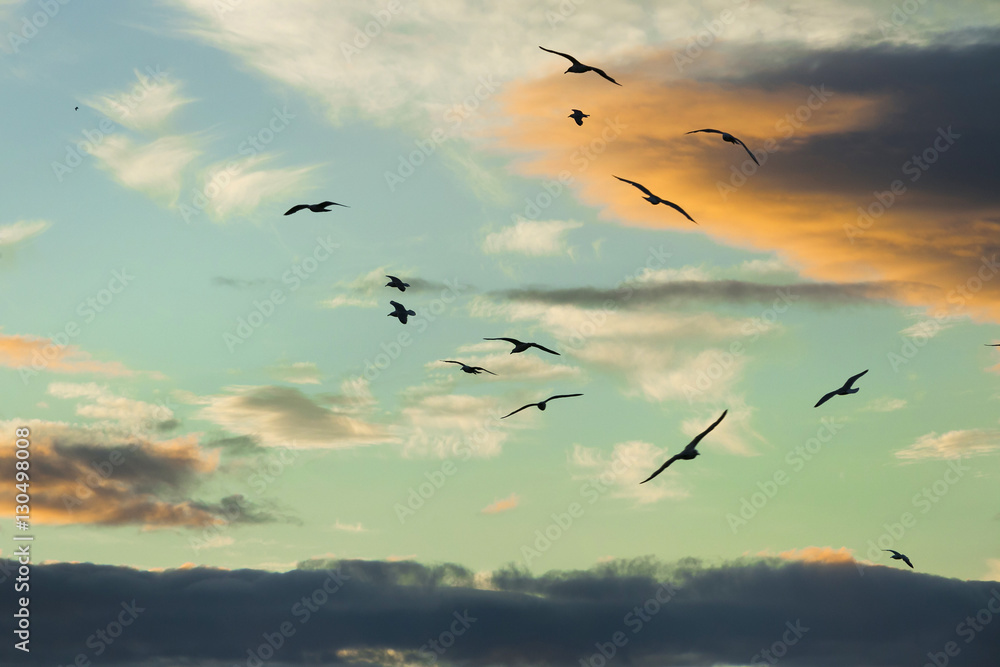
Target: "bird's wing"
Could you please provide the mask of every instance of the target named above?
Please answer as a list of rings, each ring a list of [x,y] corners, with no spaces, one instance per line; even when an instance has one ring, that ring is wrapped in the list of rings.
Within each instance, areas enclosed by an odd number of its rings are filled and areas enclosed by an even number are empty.
[[[883,549],[883,551],[888,552],[890,552],[897,556],[901,555],[900,553],[894,550],[890,549]]]
[[[539,48],[550,53],[556,54],[564,57],[568,59],[575,64],[582,64],[578,60],[568,54],[555,51],[539,46]]]
[[[531,343],[530,345],[537,348],[555,355],[560,356],[561,356],[560,353],[556,352],[555,351],[545,347],[536,343]]]
[[[484,368],[480,367],[471,367],[475,370],[477,370],[485,372],[494,375],[498,375]]]
[[[386,277],[390,278],[393,281],[400,282],[398,278],[394,276],[386,274]]]
[[[734,138],[746,151],[757,165],[759,166],[760,164],[755,156],[746,145],[743,141],[735,137]]]
[[[985,346],[1000,346],[1000,344],[985,344]]]
[[[637,188],[644,193],[649,196],[653,196],[651,192],[641,184],[625,179],[615,176],[613,176],[617,179],[632,185]]]
[[[686,134],[697,133],[702,132],[723,134],[723,132],[715,129],[706,128],[692,131],[685,133]]]
[[[394,301],[390,301],[390,305],[394,306],[395,310],[399,312],[400,311],[405,313],[406,311],[405,307],[401,304],[397,302]]]
[[[506,418],[513,415],[514,414],[530,407],[536,406],[539,404],[535,403],[533,404],[529,404],[522,407],[508,414],[503,417],[501,417],[501,419]]]
[[[725,410],[716,421],[711,424],[711,425],[698,435],[686,446],[684,451],[686,452],[694,450],[701,440],[721,422],[728,412],[728,410]]]
[[[651,480],[660,474],[664,470],[671,465],[674,461],[678,459],[677,454],[669,459],[658,469],[646,479],[639,483],[643,484]]]
[[[591,67],[592,70],[597,73],[604,78],[615,84],[621,86],[621,84],[616,81],[602,70],[598,68]]]
[[[294,206],[284,213],[284,215],[289,215],[306,208],[309,206],[304,204],[300,204]]]
[[[584,395],[581,393],[575,393],[577,394],[561,395],[556,395],[549,398],[544,401],[547,402],[555,399],[562,398],[580,396]]]
[[[350,207],[345,205],[330,201],[326,201],[319,204],[322,206],[326,206],[335,205],[345,207]]]
[[[904,555],[903,557],[902,555],[902,560],[913,570],[913,566],[910,560]]]
[[[849,378],[844,384],[843,389],[850,389],[853,383],[868,372],[867,368],[866,370]]]
[[[575,109],[571,109],[574,113],[575,114],[585,115],[581,110]]]
[[[837,391],[833,391],[826,394],[816,403],[814,407],[818,407],[826,402],[836,395],[837,395]]]
[[[666,200],[661,199],[662,203],[663,203],[673,208],[682,214],[688,219],[695,224],[698,224],[685,210],[678,205]]]
[[[573,117],[575,121],[578,126],[582,126],[582,118],[580,117],[576,117],[570,116]]]
[[[484,340],[502,340],[508,342],[512,344],[517,345],[521,344],[521,341],[515,340],[517,339],[507,338],[484,338]]]
[[[458,364],[464,366],[466,365],[459,361],[449,360],[440,360],[441,362]]]

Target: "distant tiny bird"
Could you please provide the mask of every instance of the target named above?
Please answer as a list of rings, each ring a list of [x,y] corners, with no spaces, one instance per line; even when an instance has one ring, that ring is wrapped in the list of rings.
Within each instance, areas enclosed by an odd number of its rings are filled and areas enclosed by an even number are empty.
[[[890,552],[892,553],[891,559],[896,560],[901,560],[907,564],[912,570],[914,567],[908,557],[901,553],[897,551],[890,549],[883,549],[883,551]]]
[[[76,112],[79,108],[77,105],[74,109]]]
[[[559,353],[538,344],[531,342],[523,342],[510,338],[484,338],[484,340],[501,340],[514,344],[514,349],[509,353],[511,354],[524,352],[530,348],[535,347],[552,354],[561,356]]]
[[[397,277],[389,275],[386,275],[386,277],[390,278],[390,282],[385,285],[385,286],[398,288],[401,292],[405,292],[405,288],[410,286],[410,284],[403,282]]]
[[[659,204],[664,204],[675,209],[682,214],[693,223],[699,224],[679,206],[667,200],[661,198],[653,194],[641,184],[615,176],[613,176],[617,179],[632,185],[647,195],[644,199],[645,199],[654,205]]]
[[[539,410],[544,411],[546,408],[546,403],[549,401],[562,398],[581,396],[584,394],[576,393],[578,394],[560,395],[553,396],[538,403],[534,403],[526,405],[502,417],[501,419],[508,417],[530,407],[537,406]]]
[[[345,207],[350,207],[345,205],[329,201],[325,201],[318,204],[301,204],[294,206],[284,213],[284,215],[290,215],[304,209],[308,209],[313,212],[319,213],[320,212],[330,212],[329,207],[335,205]]]
[[[573,118],[578,126],[582,126],[583,122],[583,118],[591,117],[587,114],[585,114],[581,111],[576,109],[572,109],[573,113],[567,117]]]
[[[867,368],[866,370],[849,378],[842,387],[828,393],[819,400],[814,407],[818,407],[826,402],[835,396],[840,395],[844,396],[858,392],[860,388],[852,388],[852,384],[861,377],[868,372]]]
[[[728,410],[725,410],[720,417],[705,430],[695,437],[685,448],[681,453],[675,455],[669,459],[657,470],[639,484],[644,484],[657,476],[664,470],[677,460],[692,460],[700,454],[696,449],[701,440],[719,424],[727,414]]]
[[[550,53],[556,54],[568,59],[573,63],[564,73],[584,73],[592,71],[598,74],[602,77],[617,85],[622,86],[611,77],[606,74],[603,70],[583,64],[573,57],[567,54],[552,50],[539,46],[539,48]]]
[[[478,374],[481,372],[485,372],[494,375],[498,375],[484,368],[476,366],[469,366],[460,361],[448,360],[441,360],[442,362],[449,363],[458,364],[461,366],[461,370],[467,373],[474,374]]]
[[[713,129],[701,129],[685,133],[687,134],[703,132],[708,133],[716,133],[721,134],[724,141],[737,145],[737,144],[743,147],[756,164],[760,164],[757,159],[743,141],[728,133]]]
[[[417,314],[412,310],[408,310],[401,304],[391,300],[390,303],[395,308],[394,312],[388,314],[388,316],[397,317],[402,324],[407,324],[407,316],[414,316]]]

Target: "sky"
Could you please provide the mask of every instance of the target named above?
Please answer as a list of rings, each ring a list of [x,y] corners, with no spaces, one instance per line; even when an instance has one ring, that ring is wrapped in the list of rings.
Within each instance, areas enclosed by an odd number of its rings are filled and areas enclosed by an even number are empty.
[[[3,87],[0,237],[0,468],[8,472],[0,497],[28,525],[0,524],[4,664],[163,667],[178,665],[582,665],[993,665],[1000,652],[1000,390],[1000,200],[997,195],[1000,5],[984,0],[586,2],[159,0],[145,3],[0,0],[0,83]],[[639,484],[725,412],[698,447],[699,455]],[[15,589],[19,551],[30,534],[30,591]],[[15,487],[21,435],[28,433],[28,492]],[[16,648],[16,608],[31,609],[30,643]],[[538,46],[569,54],[613,77],[564,72],[571,62]],[[637,182],[686,211],[643,201],[644,193],[615,177]],[[854,393],[813,405],[862,370]],[[562,393],[575,396],[503,417],[522,406]],[[325,200],[340,203],[327,212],[285,210]],[[518,355],[501,336],[540,344]],[[730,144],[704,127],[735,134],[747,147]],[[389,301],[417,313],[402,324]],[[447,359],[492,371],[471,375]]]

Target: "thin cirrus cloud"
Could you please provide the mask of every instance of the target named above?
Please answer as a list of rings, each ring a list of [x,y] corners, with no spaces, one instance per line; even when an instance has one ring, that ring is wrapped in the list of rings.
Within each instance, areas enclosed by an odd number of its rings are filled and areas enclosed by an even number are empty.
[[[270,158],[262,156],[255,156],[239,164],[239,168],[234,174],[229,168],[229,162],[212,165],[206,170],[200,191],[212,194],[207,199],[206,208],[215,220],[224,220],[234,216],[248,214],[256,209],[264,202],[276,199],[279,195],[286,198],[298,192],[305,192],[311,185],[311,173],[315,170],[315,166],[264,169],[259,167]]]
[[[502,96],[504,112],[495,118],[495,150],[517,156],[520,173],[549,180],[565,175],[581,201],[603,209],[603,217],[625,223],[704,234],[730,245],[764,251],[779,250],[806,278],[823,283],[864,283],[890,286],[892,298],[947,314],[1000,321],[999,211],[985,164],[992,162],[988,147],[1000,139],[990,108],[999,93],[981,88],[1000,52],[996,38],[984,34],[981,40],[956,49],[944,40],[922,49],[897,46],[806,48],[795,45],[752,47],[735,43],[712,54],[712,67],[678,73],[667,50],[646,53],[620,70],[630,81],[628,106],[622,104],[619,90],[592,90],[591,108],[608,118],[604,152],[581,157],[578,128],[551,124],[549,116],[579,84],[559,75],[508,85]],[[612,174],[639,181],[656,193],[680,204],[701,224],[698,228],[665,206],[649,206],[633,188],[614,179]],[[720,127],[738,134],[762,160],[759,168],[745,155],[714,137],[684,133],[701,127]],[[896,180],[906,189],[890,202],[885,193],[878,200]],[[892,77],[891,90],[882,85],[881,77]],[[859,216],[858,208],[871,211],[871,219]],[[651,160],[651,156],[670,154],[671,160]]]
[[[122,90],[86,99],[83,103],[128,128],[139,131],[148,131],[158,129],[174,111],[195,100],[183,96],[180,92],[181,83],[171,79],[157,68],[147,68],[146,72],[134,69],[136,81]]]
[[[0,246],[13,246],[41,234],[51,226],[50,222],[42,220],[34,220],[30,221],[20,221],[4,225],[0,225]]]
[[[512,493],[511,495],[505,498],[497,500],[490,504],[480,510],[480,513],[485,514],[497,514],[509,511],[514,509],[520,504],[520,498],[516,493]]]
[[[136,144],[132,139],[121,135],[110,135],[88,150],[97,158],[101,167],[109,172],[115,180],[124,186],[170,202],[175,202],[181,191],[183,170],[202,152],[193,145],[191,137],[178,135],[165,136],[143,145]]]
[[[275,379],[296,384],[320,384],[321,376],[316,364],[311,362],[296,362],[288,364],[280,364],[270,367],[269,371]]]
[[[914,462],[925,460],[954,459],[985,455],[1000,450],[1000,429],[968,429],[951,431],[940,434],[934,432],[921,436],[909,447],[896,451],[895,456],[903,461]]]
[[[511,226],[489,234],[485,237],[482,247],[483,251],[488,254],[510,253],[531,256],[553,256],[569,253],[565,237],[568,231],[581,227],[582,223],[570,221],[535,221],[521,220]]]

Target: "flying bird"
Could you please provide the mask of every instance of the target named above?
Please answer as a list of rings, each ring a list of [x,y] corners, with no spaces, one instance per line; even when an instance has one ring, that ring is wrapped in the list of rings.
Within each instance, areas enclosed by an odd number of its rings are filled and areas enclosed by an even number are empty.
[[[572,56],[567,54],[552,50],[539,46],[539,48],[550,53],[556,54],[568,59],[573,63],[564,73],[584,73],[592,71],[598,74],[602,77],[615,84],[621,86],[619,83],[609,76],[601,69],[582,64]]]
[[[539,410],[544,411],[546,408],[546,403],[549,401],[562,398],[581,396],[584,394],[576,393],[578,394],[560,395],[556,395],[537,403],[528,404],[502,417],[501,419],[506,418],[523,410],[533,406],[537,406]]]
[[[890,552],[892,553],[891,559],[896,560],[901,560],[907,564],[913,570],[913,565],[906,555],[900,553],[900,552],[890,549],[883,549],[883,551]]]
[[[460,361],[448,360],[441,360],[442,362],[449,363],[458,364],[462,367],[461,370],[467,373],[474,374],[478,374],[481,372],[485,372],[494,375],[498,375],[484,368],[476,366],[469,366]]]
[[[591,117],[590,116],[577,109],[572,109],[573,113],[567,117],[573,118],[578,126],[582,126],[583,122],[583,118]]]
[[[390,282],[384,286],[398,288],[401,292],[405,292],[405,288],[410,286],[410,284],[403,282],[397,277],[389,275],[386,275],[386,277],[390,278]]]
[[[708,133],[716,133],[721,134],[724,141],[735,145],[739,145],[743,147],[757,165],[760,165],[757,159],[744,142],[729,133],[714,129],[707,129],[703,129],[687,132],[687,134],[703,132]]]
[[[615,176],[614,177],[619,180],[628,183],[632,185],[647,195],[644,199],[645,199],[654,205],[659,204],[664,204],[673,208],[682,214],[693,223],[699,224],[679,206],[671,202],[661,198],[655,195],[642,185],[638,183]]]
[[[692,460],[700,454],[696,449],[701,440],[719,424],[726,415],[729,410],[725,410],[718,419],[714,422],[705,430],[695,437],[685,448],[681,453],[675,455],[669,459],[657,470],[639,484],[644,484],[657,476],[664,470],[677,460]]]
[[[1000,344],[984,344],[987,346],[1000,346]]]
[[[329,207],[335,205],[345,207],[350,207],[345,205],[329,201],[325,201],[318,204],[301,204],[294,206],[284,213],[284,215],[290,215],[304,209],[308,209],[313,212],[319,213],[320,212],[330,212]]]
[[[77,105],[74,109],[76,112],[79,108]]]
[[[388,314],[388,316],[397,317],[402,324],[406,324],[408,316],[414,316],[417,314],[412,310],[408,310],[401,304],[391,300],[390,303],[395,308],[394,312]]]
[[[853,383],[868,372],[867,368],[866,370],[849,378],[842,387],[828,393],[819,400],[814,407],[818,407],[837,395],[844,395],[844,396],[858,392],[860,388],[852,388]]]
[[[510,353],[511,354],[524,352],[530,348],[534,347],[552,354],[561,356],[559,353],[538,344],[531,342],[523,342],[510,338],[484,338],[484,340],[501,340],[506,341],[514,345],[514,347]]]

